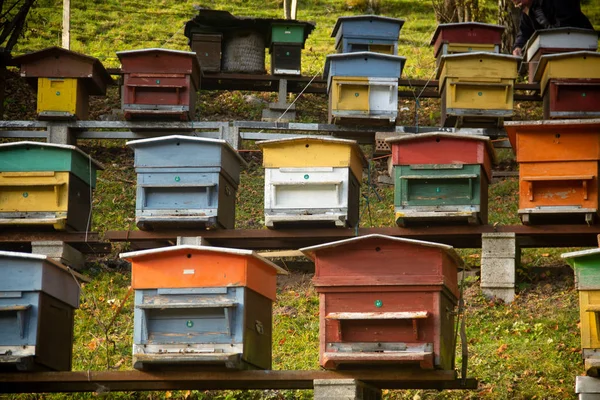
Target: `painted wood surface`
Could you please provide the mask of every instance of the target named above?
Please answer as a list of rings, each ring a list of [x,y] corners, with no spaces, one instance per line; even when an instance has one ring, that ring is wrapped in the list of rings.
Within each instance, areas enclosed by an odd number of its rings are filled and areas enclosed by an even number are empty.
[[[538,57],[540,52],[549,49],[564,49],[559,52],[571,52],[580,50],[591,51],[597,50],[598,46],[598,33],[591,30],[576,28],[555,28],[551,29],[538,30],[534,33],[526,45],[525,53],[526,61],[531,61]]]
[[[393,41],[397,43],[399,34],[404,22],[404,20],[372,15],[365,15],[363,16],[358,16],[340,17],[336,22],[331,37],[335,37],[335,48],[340,47],[340,42],[344,39],[350,39],[348,40],[359,39],[374,40],[381,39]]]
[[[543,106],[545,119],[556,118],[595,118],[600,117],[600,79],[550,79],[548,83],[548,88],[544,95]]]
[[[366,52],[373,52],[392,55],[398,55],[398,40],[374,39],[348,38],[342,38],[338,45],[335,50],[339,53]]]
[[[79,82],[78,79],[72,78],[38,78],[37,103],[37,108],[38,118],[43,119],[65,119],[76,118],[83,120],[88,119],[89,103],[89,96],[86,88],[83,82]]]
[[[375,78],[393,78],[397,79],[401,76],[404,65],[406,61],[406,57],[370,52],[353,52],[355,53],[332,54],[327,55],[325,65],[323,76],[328,78],[328,93],[332,90],[331,86],[333,77],[352,77]]]
[[[478,23],[451,23],[447,24],[439,24],[432,37],[430,44],[434,46],[434,55],[438,58],[443,43],[448,43],[452,45],[457,44],[495,45],[501,45],[501,40],[505,27],[497,25]]]
[[[301,75],[301,58],[302,46],[301,44],[277,43],[273,43],[271,49],[271,73],[274,75]]]
[[[586,52],[576,52],[574,53],[559,54],[543,56],[540,60],[536,74],[536,80],[539,80],[542,93],[543,96],[548,88],[548,84],[551,79],[600,79],[600,53]]]
[[[219,72],[221,67],[221,57],[222,35],[217,33],[203,34],[196,33],[192,35],[192,39],[190,43],[191,50],[195,52],[202,71],[213,72]]]
[[[441,94],[444,98],[444,102],[446,113],[454,115],[479,115],[500,116],[507,117],[512,115],[514,91],[514,79],[502,79],[483,81],[474,79],[472,80],[461,78],[448,77],[444,79],[445,86],[441,88]],[[494,111],[505,111],[500,115],[494,114]]]
[[[503,80],[514,80],[518,77],[517,66],[519,58],[502,54],[486,53],[479,53],[464,53],[444,56],[437,74],[439,82],[438,84],[441,91],[446,86],[445,81],[448,78],[460,78],[454,82],[462,82],[502,83]]]
[[[300,44],[303,48],[304,42],[304,36],[305,24],[295,24],[291,23],[287,24],[281,23],[273,23],[271,26],[271,38],[270,40],[271,44],[278,43],[293,43]]]

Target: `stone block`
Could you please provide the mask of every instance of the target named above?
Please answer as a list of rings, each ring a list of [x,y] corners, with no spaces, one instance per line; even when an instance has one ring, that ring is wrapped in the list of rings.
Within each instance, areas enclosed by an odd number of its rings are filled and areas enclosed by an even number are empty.
[[[314,380],[314,400],[381,400],[381,390],[373,387],[362,382],[352,379],[333,379],[329,380],[325,379]]]
[[[32,247],[32,253],[37,254],[45,255],[55,260],[76,270],[82,269],[85,263],[85,256],[80,252],[65,242],[59,241],[34,241],[31,243]]]
[[[484,233],[482,236],[482,257],[501,257],[514,258],[520,256],[520,250],[517,245],[515,233]]]

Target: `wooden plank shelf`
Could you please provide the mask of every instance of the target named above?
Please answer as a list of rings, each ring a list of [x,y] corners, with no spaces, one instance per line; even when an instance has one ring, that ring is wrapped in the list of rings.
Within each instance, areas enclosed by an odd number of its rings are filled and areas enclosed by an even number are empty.
[[[65,372],[13,373],[0,374],[0,389],[2,393],[83,392],[141,391],[156,390],[222,390],[245,389],[313,389],[315,379],[356,379],[383,389],[476,389],[478,381],[472,378],[458,379],[454,371],[431,370],[432,371],[410,369],[402,370],[378,370],[365,371],[326,371],[322,370],[302,371],[200,371],[196,372],[180,371],[154,371],[150,372],[132,371],[87,371]]]
[[[94,232],[72,232],[46,231],[38,232],[7,228],[0,231],[0,250],[31,252],[30,246],[31,242],[46,241],[61,241],[71,246],[77,250],[85,254],[107,254],[111,252],[111,244],[105,241],[101,241],[98,233]]]

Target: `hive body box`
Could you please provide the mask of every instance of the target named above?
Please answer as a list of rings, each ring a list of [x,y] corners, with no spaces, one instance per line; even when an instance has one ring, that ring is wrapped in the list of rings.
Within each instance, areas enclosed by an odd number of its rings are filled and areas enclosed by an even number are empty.
[[[301,75],[301,52],[304,47],[305,41],[314,28],[314,24],[305,22],[293,21],[286,23],[280,22],[272,23],[269,41],[269,48],[271,55],[271,73],[274,75]]]
[[[327,56],[324,75],[328,80],[329,110],[329,122],[340,123],[372,123],[389,125],[395,123],[398,111],[398,79],[401,75],[405,61],[404,57],[368,52],[357,52],[344,54],[333,54]]]
[[[502,43],[501,39],[505,28],[504,26],[472,22],[465,23],[456,23],[442,24],[438,25],[429,44],[434,46],[434,56],[439,60],[442,55],[471,52],[490,52],[499,53],[499,48]]]
[[[473,224],[486,224],[488,215],[488,185],[491,180],[491,166],[495,159],[495,154],[489,138],[480,136],[437,133],[404,136],[386,139],[392,148],[390,175],[394,177],[395,191],[395,220],[400,227],[410,223],[425,222],[429,223],[466,222]]]
[[[579,293],[580,329],[582,354],[587,375],[595,376],[599,376],[600,360],[600,249],[587,250],[561,254],[573,268],[575,272],[577,288]]]
[[[517,64],[520,58],[508,55],[480,52],[474,52],[442,56],[437,75],[441,97],[442,126],[459,126],[468,125],[472,126],[501,125],[504,119],[512,117],[513,113],[513,104],[514,82],[517,77]]]
[[[219,72],[221,68],[221,57],[222,33],[208,33],[206,34],[194,33],[190,42],[191,51],[195,53],[202,71],[203,72]]]
[[[87,231],[91,220],[91,191],[96,187],[96,171],[104,168],[75,146],[32,142],[0,143],[0,225],[50,225],[59,230]]]
[[[596,51],[598,47],[598,33],[593,30],[567,27],[568,28],[562,28],[542,30],[535,31],[527,43],[524,50],[525,60],[528,66],[529,82],[539,82],[539,78],[536,78],[536,72],[542,56],[552,54],[582,51]]]
[[[457,267],[463,263],[451,246],[380,235],[367,235],[351,239],[300,249],[304,254],[315,260],[315,274],[313,282],[319,295],[320,308],[319,347],[320,365],[326,369],[361,368],[377,365],[400,367],[406,364],[412,364],[424,369],[437,369],[452,370],[454,366],[454,309],[457,303],[458,292],[457,281]]]
[[[20,65],[21,76],[26,78],[37,90],[37,111],[39,119],[87,119],[88,115],[89,95],[106,95],[106,86],[112,83],[112,79],[102,64],[98,59],[58,47],[52,47],[43,50],[27,54],[14,58],[13,61],[16,65]]]
[[[355,141],[340,139],[310,138],[294,138],[257,142],[263,152],[263,165],[265,169],[265,223],[267,227],[274,228],[287,225],[334,225],[339,227],[354,226],[359,222],[360,183],[362,179],[362,169],[367,165],[364,155]]]
[[[272,307],[276,291],[276,273],[286,273],[275,265],[251,251],[203,246],[174,246],[172,247],[121,254],[121,258],[132,261],[132,286],[135,292],[133,361],[135,369],[143,369],[178,366],[219,367],[238,369],[271,369]]]
[[[200,66],[195,53],[182,51],[152,48],[147,49],[117,52],[122,65],[123,78],[122,95],[122,108],[126,119],[168,119],[193,120],[195,109],[196,93],[200,86]]]
[[[137,175],[136,206],[136,224],[140,229],[181,228],[235,228],[235,201],[241,167],[245,162],[226,141],[220,140],[176,135],[149,139],[136,140],[126,143],[135,150],[135,167]]]
[[[0,326],[0,370],[50,370],[67,371],[71,369],[74,311],[79,305],[79,286],[75,279],[82,277],[64,266],[42,255],[0,251]]]
[[[337,21],[331,36],[335,38],[335,47],[338,53],[365,52],[374,52],[392,55],[398,55],[398,37],[401,29],[404,23],[404,20],[373,15],[362,15],[358,16],[339,17]]]
[[[600,53],[584,51],[542,56],[535,76],[540,85],[541,90],[544,101],[544,118],[589,118],[600,117]]]
[[[565,222],[569,223],[582,222],[592,223],[598,213],[598,162],[600,158],[600,119],[588,120],[565,120],[530,122],[511,122],[506,124],[506,130],[513,148],[516,153],[519,166],[519,214],[524,224]]]

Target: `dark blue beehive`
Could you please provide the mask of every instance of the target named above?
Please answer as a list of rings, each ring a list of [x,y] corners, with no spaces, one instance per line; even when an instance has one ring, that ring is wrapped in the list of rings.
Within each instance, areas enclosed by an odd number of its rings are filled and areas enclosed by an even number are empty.
[[[332,33],[331,37],[335,37],[335,47],[338,53],[343,53],[367,51],[375,52],[394,55],[398,55],[398,39],[399,33],[404,23],[404,20],[373,15],[363,15],[359,16],[340,17],[337,21]]]

